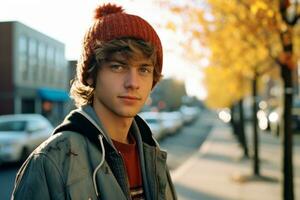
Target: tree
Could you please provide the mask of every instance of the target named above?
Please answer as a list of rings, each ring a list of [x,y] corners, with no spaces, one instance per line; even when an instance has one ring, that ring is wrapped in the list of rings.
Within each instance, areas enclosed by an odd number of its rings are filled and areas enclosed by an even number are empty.
[[[300,14],[297,14],[298,4],[298,0],[295,1],[294,8],[291,8],[291,2],[288,0],[281,0],[279,6],[280,14],[282,18],[284,23],[284,27],[280,33],[281,42],[283,50],[277,59],[277,61],[281,68],[282,72],[282,77],[284,81],[285,94],[284,95],[284,133],[283,141],[284,149],[283,156],[284,154],[283,161],[284,183],[283,186],[284,195],[284,199],[293,200],[294,196],[293,171],[293,162],[292,158],[293,154],[292,151],[293,141],[291,129],[291,110],[293,98],[292,97],[293,82],[292,81],[292,69],[296,67],[294,59],[296,55],[293,43],[294,43],[294,39],[293,35],[296,31],[295,28],[296,24],[300,17]],[[288,10],[289,8],[297,10],[291,15],[289,15]]]
[[[292,16],[287,11],[291,9],[291,1],[287,0],[276,1],[272,0],[234,0],[230,1],[216,0],[207,0],[199,4],[191,1],[185,5],[171,5],[171,9],[176,13],[181,15],[184,21],[182,28],[187,34],[187,38],[192,44],[196,41],[205,48],[209,49],[210,67],[206,69],[206,82],[208,93],[208,105],[212,107],[221,107],[230,105],[246,95],[249,90],[249,80],[253,81],[252,86],[254,102],[253,106],[254,114],[257,110],[257,82],[262,75],[268,75],[272,68],[279,67],[281,70],[281,75],[284,85],[284,101],[283,106],[284,114],[284,118],[283,122],[284,126],[283,140],[284,152],[283,166],[284,170],[284,186],[283,190],[285,199],[293,199],[292,143],[291,124],[291,111],[293,86],[292,77],[292,71],[295,67],[295,62],[300,56],[299,43],[300,38],[294,35],[300,35],[298,23],[299,13]],[[233,93],[229,90],[238,87],[233,84],[239,84],[243,89]],[[258,163],[254,162],[254,174],[259,175],[259,170]],[[292,2],[294,3],[297,11],[298,2],[297,0]],[[256,121],[256,116],[254,116],[254,127],[256,131]],[[258,139],[256,132],[254,132],[254,140]]]

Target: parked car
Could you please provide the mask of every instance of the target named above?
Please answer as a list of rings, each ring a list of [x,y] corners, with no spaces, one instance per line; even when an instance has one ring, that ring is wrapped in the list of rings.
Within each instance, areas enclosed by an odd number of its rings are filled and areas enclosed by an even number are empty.
[[[279,135],[282,128],[283,112],[283,108],[281,107],[277,107],[272,110],[271,111],[268,117],[269,121],[270,128],[272,133],[278,136]],[[292,115],[291,128],[294,133],[299,133],[300,129],[300,100],[298,99],[294,99],[292,109]]]
[[[195,107],[183,106],[180,107],[180,112],[182,113],[184,121],[185,124],[189,124],[190,123],[194,121],[192,120],[195,120],[199,113],[199,108]]]
[[[257,112],[258,127],[262,130],[266,130],[269,129],[269,123],[267,110],[259,109]]]
[[[162,122],[165,128],[167,133],[169,134],[173,134],[177,132],[182,127],[184,122],[183,119],[182,113],[178,111],[175,111],[171,112],[161,112],[161,114]]]
[[[230,109],[228,108],[222,108],[224,109],[220,109],[218,112],[218,113],[219,120],[220,118],[223,122],[228,123],[230,122],[232,118]]]
[[[159,139],[160,139],[165,136],[166,130],[166,128],[164,126],[159,112],[141,112],[139,115],[140,117],[144,119],[150,128],[153,134],[154,138]]]
[[[53,130],[53,127],[47,119],[41,115],[37,114],[16,114],[14,115],[4,115],[0,116],[0,164],[5,162],[9,162],[24,161],[33,150],[40,144],[50,136]]]
[[[282,109],[281,107],[277,107],[277,108],[272,109],[269,114],[268,116],[268,120],[271,133],[277,136],[279,136],[280,132],[282,117]]]

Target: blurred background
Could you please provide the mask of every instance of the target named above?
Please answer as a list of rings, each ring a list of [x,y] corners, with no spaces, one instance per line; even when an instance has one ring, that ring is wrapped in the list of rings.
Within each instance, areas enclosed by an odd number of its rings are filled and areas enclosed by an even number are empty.
[[[156,86],[140,114],[149,125],[162,148],[168,152],[168,163],[179,199],[229,199],[300,199],[300,71],[300,0],[205,0],[201,1],[189,0],[184,1],[174,0],[124,0],[120,1],[44,0],[2,0],[0,4],[0,199],[9,199],[13,187],[15,175],[22,163],[33,150],[50,135],[54,127],[60,123],[68,112],[75,108],[69,96],[70,82],[74,77],[77,60],[80,55],[82,38],[93,17],[93,10],[101,3],[113,2],[123,6],[126,12],[138,15],[150,22],[157,31],[163,44],[164,55],[163,80]]]

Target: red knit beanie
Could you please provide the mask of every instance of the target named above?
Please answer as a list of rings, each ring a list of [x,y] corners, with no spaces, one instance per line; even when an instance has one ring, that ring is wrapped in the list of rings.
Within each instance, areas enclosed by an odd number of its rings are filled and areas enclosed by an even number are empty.
[[[158,70],[161,74],[162,69],[163,55],[161,42],[156,32],[152,26],[145,20],[138,16],[125,13],[122,7],[112,4],[105,4],[96,8],[95,12],[94,21],[92,25],[86,34],[84,40],[84,48],[83,57],[85,57],[84,61],[84,65],[89,65],[93,55],[93,50],[98,41],[103,42],[107,42],[119,38],[130,37],[143,40],[146,42],[150,42],[155,47],[157,56],[157,64]]]

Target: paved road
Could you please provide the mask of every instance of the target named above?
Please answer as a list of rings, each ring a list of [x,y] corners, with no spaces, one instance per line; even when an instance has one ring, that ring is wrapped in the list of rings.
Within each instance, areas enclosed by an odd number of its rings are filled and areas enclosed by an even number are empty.
[[[172,170],[176,168],[181,164],[187,160],[191,155],[197,151],[199,147],[203,142],[209,133],[211,129],[212,119],[212,114],[206,112],[202,112],[196,120],[192,123],[183,127],[179,132],[165,138],[159,141],[161,148],[167,150],[168,154],[168,164],[170,169]],[[9,164],[11,165],[1,166],[0,169],[0,200],[9,200],[11,192],[13,188],[14,181],[16,173],[20,166],[20,164]]]
[[[14,181],[18,168],[22,165],[18,164],[8,164],[10,165],[1,166],[0,169],[0,199],[3,200],[9,200],[11,192],[13,188],[14,182]]]
[[[215,119],[213,114],[207,111],[203,111],[199,116],[192,124],[186,125],[177,133],[171,136],[165,138],[159,141],[160,147],[168,152],[168,156],[167,160],[168,164],[170,170],[174,170],[194,154],[205,140],[207,136],[211,130],[213,121]]]

